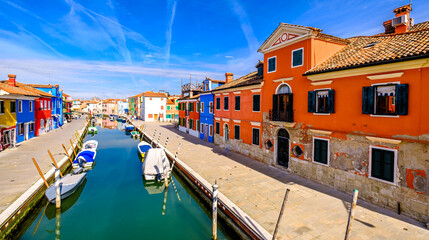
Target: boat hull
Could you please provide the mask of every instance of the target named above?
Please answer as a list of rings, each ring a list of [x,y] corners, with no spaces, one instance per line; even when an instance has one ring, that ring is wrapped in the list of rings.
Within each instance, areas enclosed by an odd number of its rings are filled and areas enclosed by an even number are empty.
[[[68,174],[59,180],[60,182],[60,193],[61,199],[64,199],[68,197],[74,193],[78,188],[84,180],[86,177],[86,172],[83,173],[75,175]],[[45,191],[45,195],[49,202],[54,203],[55,203],[56,199],[56,194],[55,183],[54,183]]]

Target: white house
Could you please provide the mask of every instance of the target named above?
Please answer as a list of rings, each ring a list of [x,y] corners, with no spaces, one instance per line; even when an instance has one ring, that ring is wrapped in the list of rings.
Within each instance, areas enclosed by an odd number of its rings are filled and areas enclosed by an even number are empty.
[[[167,95],[164,93],[155,92],[151,91],[148,91],[143,93],[143,97],[142,95],[143,100],[141,104],[141,115],[142,120],[147,121],[165,121],[166,117],[166,111]]]
[[[117,101],[118,109],[118,114],[128,114],[129,108],[128,99],[121,99]]]

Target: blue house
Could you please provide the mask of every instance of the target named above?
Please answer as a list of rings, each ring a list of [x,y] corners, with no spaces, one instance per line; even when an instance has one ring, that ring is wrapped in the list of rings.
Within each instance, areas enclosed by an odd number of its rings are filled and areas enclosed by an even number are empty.
[[[211,90],[226,83],[225,81],[215,80],[207,78],[203,82],[203,86],[204,92],[200,92],[200,138],[209,142],[213,142],[214,130],[214,96],[211,92]]]
[[[30,139],[35,136],[35,116],[34,103],[35,97],[31,97],[27,96],[26,97],[22,96],[16,100],[17,104],[17,113],[16,111],[17,117],[17,143],[19,143]]]
[[[49,85],[33,84],[27,84],[35,88],[48,93],[52,95],[51,102],[51,115],[52,129],[54,129],[58,128],[63,125],[63,101],[62,92],[59,88],[59,85],[53,85],[47,84]]]

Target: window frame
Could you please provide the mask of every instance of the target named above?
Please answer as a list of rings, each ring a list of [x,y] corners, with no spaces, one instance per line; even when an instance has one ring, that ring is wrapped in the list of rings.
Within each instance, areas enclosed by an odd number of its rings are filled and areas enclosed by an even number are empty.
[[[400,114],[399,116],[396,112],[396,106],[397,102],[396,95],[396,91],[397,85],[402,84],[399,82],[389,82],[385,83],[379,83],[371,84],[371,87],[374,87],[374,100],[374,105],[373,114],[370,114],[371,117],[384,117],[399,118]],[[390,85],[394,85],[395,87],[395,114],[379,114],[375,113],[377,112],[377,87],[384,86],[388,86]]]
[[[312,156],[312,162],[318,164],[329,167],[330,161],[330,139],[319,137],[314,137],[313,135]],[[327,141],[327,164],[315,161],[315,140],[320,140]]]
[[[236,140],[240,140],[240,125],[234,125],[234,139]],[[236,133],[237,128],[238,126],[238,139],[237,136],[237,131]]]
[[[252,97],[252,112],[261,112],[261,94],[253,94]],[[254,98],[255,96],[259,96],[259,110],[257,111],[254,110],[255,103]]]
[[[312,114],[317,115],[329,115],[332,113],[326,112],[318,112],[318,105],[317,96],[317,92],[322,91],[328,91],[333,89],[330,88],[325,88],[321,89],[316,89],[312,90],[315,92],[315,112]],[[327,99],[329,102],[329,92],[328,95]]]
[[[204,102],[200,102],[200,113],[204,113]]]
[[[18,113],[22,113],[23,109],[22,110],[23,106],[22,100],[18,100]]]
[[[229,111],[229,96],[225,96],[224,99],[224,106],[223,110],[228,111]],[[228,104],[225,104],[226,103]]]
[[[24,134],[24,126],[25,128],[24,123],[20,123],[16,125],[18,125],[18,135],[20,136]],[[21,132],[22,130],[22,134]]]
[[[235,102],[234,103],[234,111],[240,111],[241,109],[241,97],[238,95],[234,97]],[[237,97],[239,99],[238,110],[237,107]]]
[[[304,47],[300,47],[302,48],[295,49],[291,51],[291,68],[293,68],[300,67],[304,65]],[[297,51],[300,51],[298,50],[302,50],[302,61],[301,65],[293,66],[293,61],[294,57],[293,53]]]
[[[276,72],[277,68],[277,56],[275,56],[267,58],[267,73],[272,73]],[[273,58],[275,59],[275,63],[274,66],[275,64],[275,69],[273,71],[269,71],[269,63],[270,59],[274,59]]]
[[[16,109],[17,111],[16,106],[16,100],[11,100],[10,103],[10,113],[16,113],[17,112]],[[12,111],[12,103],[14,103],[14,111]]]
[[[220,101],[221,98],[220,97],[216,97],[216,110],[221,110],[221,105],[220,107],[221,103],[221,99]]]
[[[369,159],[368,174],[368,178],[383,182],[388,184],[395,185],[395,186],[398,185],[397,176],[397,169],[398,169],[397,165],[398,159],[398,151],[399,150],[390,148],[377,146],[373,145],[370,145],[369,148]],[[394,153],[393,180],[393,182],[388,181],[380,178],[374,177],[372,175],[372,149],[377,149],[381,150],[390,151]]]
[[[0,100],[0,115],[4,115],[5,111],[5,105],[4,107],[5,103],[3,100]]]
[[[204,123],[200,123],[200,133],[203,134],[204,134]]]
[[[259,146],[260,148],[261,141],[260,137],[261,138],[260,132],[261,132],[260,128],[256,128],[252,127],[252,145],[255,146]],[[258,143],[260,144],[254,144],[253,139],[254,141],[254,131],[255,129],[258,130]]]
[[[213,134],[213,125],[210,124],[209,127],[209,136],[211,136],[212,138]]]
[[[29,103],[29,112],[33,112],[33,101],[30,100]]]
[[[213,111],[214,107],[212,107],[213,105],[213,101],[210,101],[209,104],[209,113],[213,113]]]
[[[215,125],[215,134],[221,135],[220,134],[220,122],[216,122]]]

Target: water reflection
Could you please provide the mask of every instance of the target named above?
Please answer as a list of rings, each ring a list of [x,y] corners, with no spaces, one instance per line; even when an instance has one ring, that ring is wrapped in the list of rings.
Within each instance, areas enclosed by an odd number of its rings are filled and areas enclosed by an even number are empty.
[[[65,212],[69,209],[76,203],[80,196],[87,182],[87,179],[85,178],[81,185],[78,188],[73,194],[66,198],[61,201],[61,213]],[[56,208],[55,204],[49,204],[46,208],[45,214],[48,219],[50,220],[56,217]]]

